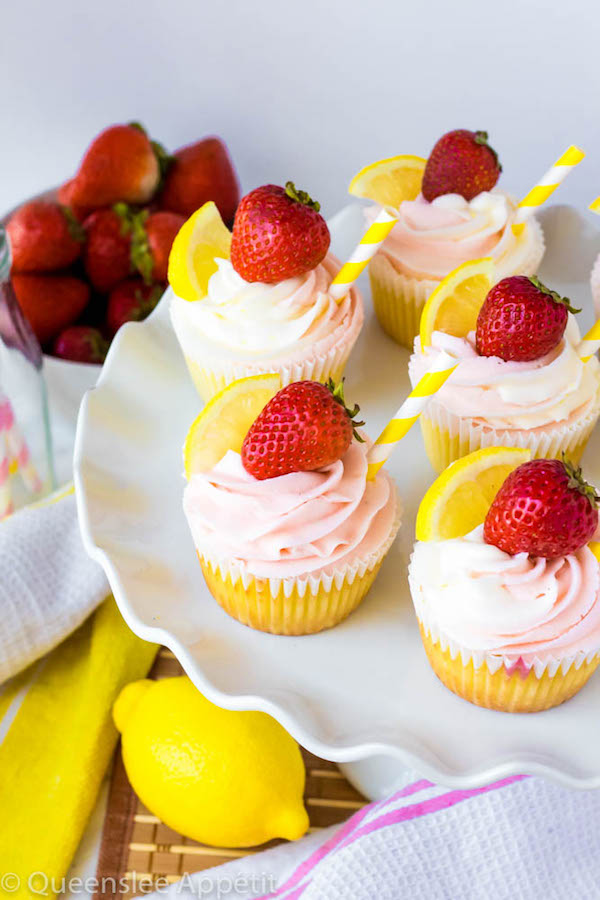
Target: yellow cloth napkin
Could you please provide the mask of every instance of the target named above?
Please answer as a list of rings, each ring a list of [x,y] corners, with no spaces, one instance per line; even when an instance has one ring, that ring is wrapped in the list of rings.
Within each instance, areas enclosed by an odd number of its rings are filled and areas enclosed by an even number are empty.
[[[125,624],[113,599],[109,597],[83,625],[47,657],[7,683],[0,697],[0,748],[0,875],[13,872],[15,877],[4,893],[0,882],[0,897],[30,898],[43,886],[41,878],[28,885],[32,873],[41,872],[49,879],[46,897],[56,896],[51,885],[58,885],[67,873],[94,804],[117,740],[117,733],[110,716],[113,702],[124,685],[148,674],[158,647],[136,637]],[[21,885],[15,890],[16,877]]]

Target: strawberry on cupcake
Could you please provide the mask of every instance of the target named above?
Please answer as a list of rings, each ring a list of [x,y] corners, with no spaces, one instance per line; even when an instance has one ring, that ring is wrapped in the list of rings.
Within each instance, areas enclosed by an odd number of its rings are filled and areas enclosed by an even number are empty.
[[[358,409],[346,407],[341,385],[302,381],[278,389],[281,382],[279,375],[259,375],[235,381],[207,404],[188,433],[184,451],[187,484],[184,496],[184,509],[207,585],[215,598],[229,614],[250,627],[278,634],[308,634],[336,625],[356,608],[368,591],[399,528],[400,509],[393,480],[382,469],[373,480],[367,480],[367,444],[356,430]]]
[[[527,460],[527,451],[492,448],[477,451],[449,467],[424,496],[417,518],[417,538],[409,569],[410,588],[428,659],[441,681],[458,695],[478,705],[503,711],[532,712],[547,709],[567,700],[583,687],[600,663],[600,544],[594,540],[598,532],[598,494],[568,458]],[[449,514],[452,500],[467,483],[471,486],[472,508]]]
[[[351,193],[397,209],[398,220],[384,246],[371,263],[369,268],[375,311],[384,330],[399,343],[411,349],[419,327],[420,316],[426,300],[444,277],[457,266],[472,259],[490,256],[495,260],[499,278],[517,273],[532,275],[537,271],[544,252],[543,233],[533,216],[519,235],[514,234],[511,227],[516,209],[515,199],[497,187],[502,170],[497,153],[482,130],[456,129],[440,137],[427,160],[412,156],[392,157],[366,167],[354,178],[350,186]]]
[[[465,317],[460,326],[448,306],[460,303],[460,297],[450,297],[445,309],[438,306],[435,294],[424,308],[422,328],[409,363],[409,373],[413,386],[439,355],[446,351],[460,361],[458,368],[428,406],[420,421],[428,455],[435,469],[441,471],[454,460],[481,447],[502,445],[529,448],[535,457],[554,458],[565,452],[575,463],[579,460],[600,414],[600,364],[595,356],[584,363],[576,351],[581,336],[576,320],[577,308],[534,276],[514,275],[502,279],[478,300],[472,298],[472,315]],[[446,280],[449,285],[460,270]]]
[[[202,397],[207,399],[235,379],[262,372],[278,372],[284,383],[309,379],[322,381],[339,378],[363,323],[362,299],[355,287],[338,303],[329,293],[329,287],[339,268],[339,262],[329,253],[330,234],[317,202],[289,181],[285,186],[266,185],[249,192],[238,205],[231,234],[223,223],[214,204],[205,204],[187,222],[174,242],[169,265],[169,280],[173,293],[171,304],[172,321],[194,383]]]

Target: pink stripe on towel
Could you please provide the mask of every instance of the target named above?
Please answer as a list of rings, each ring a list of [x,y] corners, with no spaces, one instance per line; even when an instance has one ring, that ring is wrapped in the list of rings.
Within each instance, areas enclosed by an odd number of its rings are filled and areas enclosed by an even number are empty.
[[[370,813],[379,808],[383,808],[393,802],[403,797],[407,797],[432,786],[431,782],[423,779],[406,786],[385,800],[367,805],[356,813],[327,841],[322,845],[298,867],[286,882],[274,893],[257,898],[257,900],[266,900],[270,897],[276,897],[289,890],[296,885],[325,857],[335,849],[364,819]],[[291,900],[301,894],[293,893],[285,900]],[[303,892],[305,886],[300,890]]]
[[[383,828],[420,818],[452,807],[466,800],[510,785],[529,777],[523,774],[509,777],[477,789],[449,791],[419,803],[412,803],[382,814],[377,818],[358,828],[368,814],[377,810],[381,810],[403,798],[412,796],[419,792],[434,786],[433,783],[424,779],[408,785],[386,800],[365,807],[352,817],[327,841],[297,868],[283,885],[274,893],[256,899],[261,900],[285,896],[285,900],[297,900],[312,881],[307,877],[326,857],[343,849],[357,840]]]

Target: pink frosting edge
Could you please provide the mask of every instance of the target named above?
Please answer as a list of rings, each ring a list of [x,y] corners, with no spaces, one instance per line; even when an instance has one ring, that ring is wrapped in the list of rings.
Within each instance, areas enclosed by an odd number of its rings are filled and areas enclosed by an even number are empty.
[[[557,615],[535,627],[534,632],[538,632],[538,640],[526,640],[520,643],[501,644],[492,650],[479,648],[459,643],[444,632],[432,615],[420,615],[415,606],[415,612],[419,621],[427,631],[455,654],[460,654],[465,664],[470,659],[477,663],[477,668],[485,662],[490,662],[493,671],[500,662],[509,672],[518,671],[525,677],[534,669],[580,664],[586,659],[600,654],[600,562],[586,545],[575,554],[562,560],[569,563],[569,574],[575,567],[582,575],[581,582],[569,606],[559,609]],[[544,641],[544,630],[551,631],[557,619],[567,622],[561,634],[546,641],[546,649],[540,646]],[[526,582],[528,591],[539,591],[539,582],[533,579]],[[546,566],[556,566],[556,570],[563,571],[558,564],[560,560],[544,560]],[[542,560],[530,560],[530,564],[534,569]],[[582,604],[576,607],[576,616],[573,621],[573,604]],[[412,555],[409,567],[409,584],[412,561]],[[593,572],[595,583],[589,583]]]
[[[215,566],[230,568],[234,573],[269,579],[340,577],[359,567],[371,568],[376,558],[389,549],[400,525],[401,507],[395,483],[386,472],[379,472],[375,484],[384,478],[388,486],[387,500],[373,512],[372,505],[378,493],[372,489],[365,495],[366,482],[361,489],[360,482],[366,473],[366,446],[352,442],[348,459],[353,459],[348,472],[346,463],[342,469],[344,479],[338,487],[335,479],[330,483],[330,474],[320,476],[323,489],[312,483],[320,481],[310,476],[319,474],[309,472],[258,482],[240,471],[239,456],[230,454],[225,459],[231,458],[231,463],[227,463],[223,473],[228,472],[223,486],[215,490],[211,488],[208,473],[199,480],[188,483],[184,496],[184,510],[194,537],[196,527],[204,528],[203,521],[208,523],[208,538],[195,542],[198,554]],[[265,539],[272,554],[278,541],[270,536],[279,532],[279,517],[284,528],[282,546],[303,546],[306,541],[332,543],[334,535],[339,532],[338,545],[348,530],[358,529],[362,536],[348,553],[339,555],[334,562],[310,567],[304,572],[296,556],[287,560],[256,557],[246,560],[239,555],[233,556],[228,548],[230,541],[221,542],[219,518],[229,515],[228,510],[239,489],[241,501],[240,511],[261,501],[262,491],[254,500],[255,486],[266,485],[264,496],[267,502],[278,481],[282,481],[282,496],[290,498],[289,512],[284,502],[281,513],[276,513],[277,503],[270,514],[257,515],[256,520],[248,519],[250,528],[242,527],[238,540],[257,551]],[[306,519],[306,507],[294,498],[301,496],[300,483],[306,482],[304,490],[308,492],[308,501],[314,509],[323,511],[338,521],[331,532],[321,526],[310,539],[303,535],[310,530],[310,516]],[[345,485],[351,494],[341,493],[348,503],[349,517],[345,511],[346,505],[339,502],[339,490]],[[292,544],[287,545],[285,531],[291,531]],[[221,552],[215,552],[215,545],[222,544]],[[232,477],[231,488],[224,487]],[[214,505],[218,500],[221,511]],[[217,514],[213,521],[213,507]],[[361,533],[368,522],[366,533]],[[296,479],[291,487],[290,478]],[[329,467],[322,473],[330,473]]]

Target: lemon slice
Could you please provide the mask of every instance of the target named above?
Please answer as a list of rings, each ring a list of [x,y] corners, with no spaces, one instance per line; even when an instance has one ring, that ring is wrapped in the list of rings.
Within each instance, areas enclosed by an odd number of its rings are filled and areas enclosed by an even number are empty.
[[[494,447],[478,450],[454,462],[432,484],[421,501],[416,520],[416,536],[418,541],[444,540],[459,537],[469,533],[484,521],[490,506],[499,489],[507,477],[515,468],[531,459],[531,450],[519,448]]]
[[[490,257],[466,262],[459,266],[447,275],[429,297],[423,309],[420,322],[420,339],[422,348],[430,345],[433,332],[437,330],[458,337],[465,337],[476,328],[478,314],[485,299],[494,282],[494,263]]]
[[[592,541],[588,543],[588,547],[592,552],[600,563],[600,541]]]
[[[401,155],[376,162],[365,167],[356,174],[349,185],[349,193],[353,196],[370,199],[379,204],[397,209],[403,201],[416,199],[420,192],[423,175],[427,160],[420,157],[408,155]]]
[[[229,385],[211,399],[194,421],[187,435],[184,446],[184,464],[186,477],[188,481],[194,473],[208,471],[221,460],[228,450],[240,451],[247,432],[264,407],[281,388],[281,377],[277,374],[264,374],[240,379]]]
[[[199,300],[206,296],[208,280],[217,269],[215,257],[226,258],[230,257],[231,234],[224,224],[215,204],[211,201],[206,203],[191,216],[180,229],[173,243],[169,257],[168,272],[168,280],[175,293],[180,297],[189,301]]]

